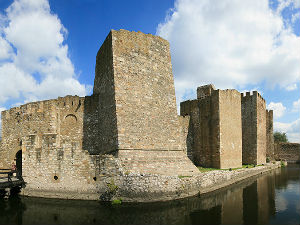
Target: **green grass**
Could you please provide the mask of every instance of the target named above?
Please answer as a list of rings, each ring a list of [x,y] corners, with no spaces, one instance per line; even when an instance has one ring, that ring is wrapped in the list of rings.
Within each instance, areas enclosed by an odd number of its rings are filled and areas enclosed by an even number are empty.
[[[202,172],[207,172],[217,170],[229,170],[229,171],[241,169],[248,168],[253,168],[257,166],[264,166],[262,165],[256,165],[251,164],[247,165],[241,165],[243,166],[238,168],[222,169],[212,168],[198,167],[199,171]]]
[[[181,178],[186,178],[191,177],[193,176],[187,176],[179,175],[178,178],[183,179]]]
[[[198,167],[199,171],[202,172],[206,172],[215,170],[219,170],[221,169],[214,168],[210,168]]]

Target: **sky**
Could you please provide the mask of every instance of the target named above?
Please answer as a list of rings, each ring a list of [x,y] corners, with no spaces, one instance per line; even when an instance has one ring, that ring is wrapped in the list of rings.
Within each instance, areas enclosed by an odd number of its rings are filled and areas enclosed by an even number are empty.
[[[54,98],[67,95],[91,96],[94,77],[95,59],[97,52],[110,30],[125,29],[158,35],[168,40],[170,44],[177,104],[184,100],[196,98],[196,87],[213,82],[217,89],[236,89],[242,92],[258,90],[266,100],[268,109],[274,109],[274,130],[287,133],[290,142],[300,142],[300,35],[300,0],[153,0],[149,1],[131,0],[126,1],[82,0],[0,0],[0,111],[29,102]]]

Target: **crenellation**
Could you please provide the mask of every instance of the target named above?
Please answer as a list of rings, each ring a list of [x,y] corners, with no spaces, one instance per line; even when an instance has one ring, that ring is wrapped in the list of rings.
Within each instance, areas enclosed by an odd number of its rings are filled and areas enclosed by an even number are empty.
[[[243,141],[243,164],[262,164],[266,162],[266,142],[267,138],[266,133],[266,104],[264,99],[260,95],[257,91],[253,91],[252,95],[249,94],[242,98],[242,119]]]
[[[111,30],[97,53],[93,95],[82,97],[69,95],[55,99],[28,103],[2,112],[2,139],[0,143],[0,166],[9,169],[16,158],[21,159],[22,174],[27,186],[21,190],[24,195],[32,196],[110,200],[118,197],[130,201],[149,201],[181,198],[197,194],[203,185],[198,178],[202,176],[196,166],[223,168],[237,168],[242,166],[242,162],[258,164],[265,162],[266,154],[270,155],[272,151],[266,146],[272,146],[273,124],[273,112],[265,109],[265,99],[256,91],[243,93],[230,89],[223,90],[217,89],[211,84],[197,87],[197,99],[180,102],[180,116],[177,115],[176,102],[169,43],[158,36],[123,30]],[[113,186],[119,187],[111,193]]]
[[[190,146],[189,154],[193,156],[191,158],[196,165],[205,167],[228,168],[240,167],[242,163],[242,155],[241,122],[241,94],[235,90],[226,89],[226,90],[215,89],[214,85],[207,85],[197,88],[197,99],[195,100],[182,102],[180,105],[181,116],[190,115],[190,124],[188,130],[188,138]]]

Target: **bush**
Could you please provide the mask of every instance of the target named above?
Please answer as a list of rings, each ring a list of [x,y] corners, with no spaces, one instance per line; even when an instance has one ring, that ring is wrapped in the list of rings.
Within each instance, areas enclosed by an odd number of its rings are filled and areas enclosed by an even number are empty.
[[[288,140],[286,134],[287,133],[275,131],[273,135],[274,135],[274,142],[278,143],[279,142],[288,142]]]

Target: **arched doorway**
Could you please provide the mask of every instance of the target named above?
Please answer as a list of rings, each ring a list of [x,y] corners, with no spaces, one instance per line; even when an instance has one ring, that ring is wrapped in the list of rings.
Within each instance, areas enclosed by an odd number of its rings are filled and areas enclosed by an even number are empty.
[[[21,177],[22,175],[22,150],[19,150],[16,154],[16,165],[17,173],[17,177]]]

